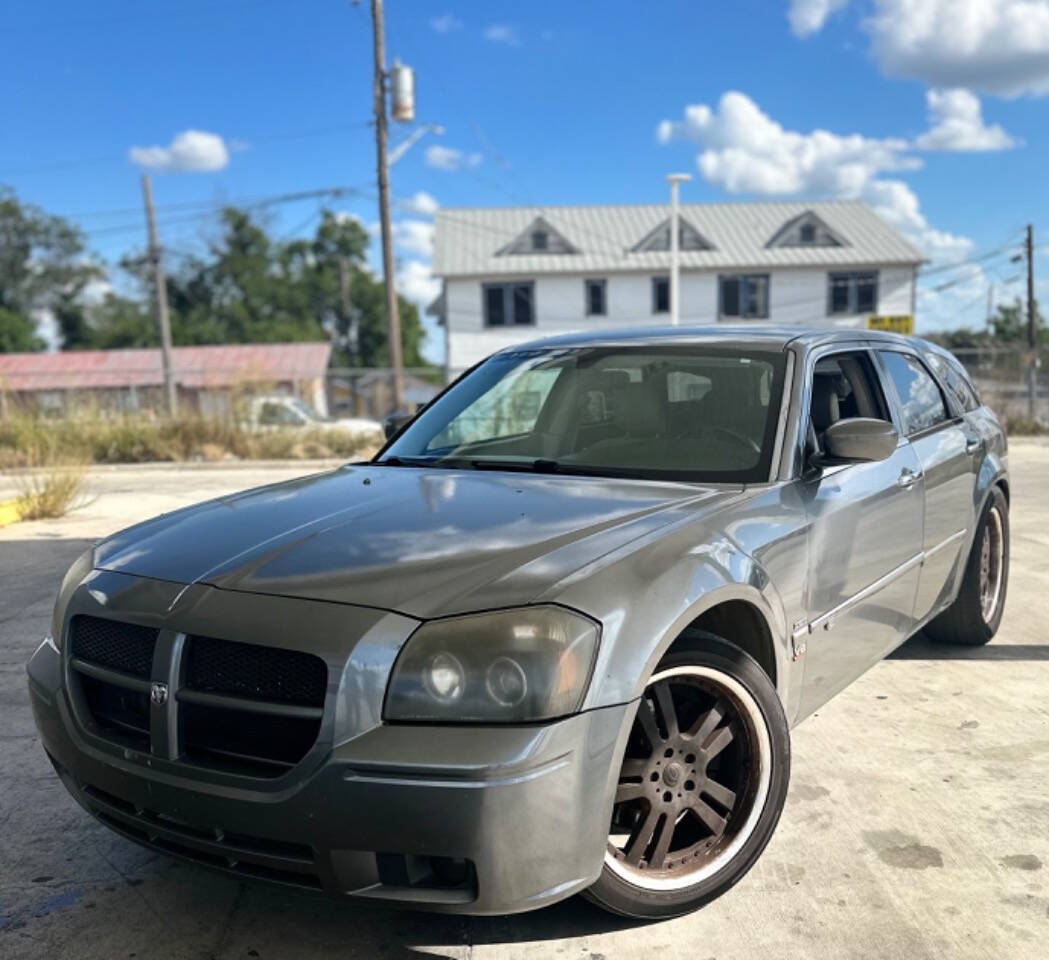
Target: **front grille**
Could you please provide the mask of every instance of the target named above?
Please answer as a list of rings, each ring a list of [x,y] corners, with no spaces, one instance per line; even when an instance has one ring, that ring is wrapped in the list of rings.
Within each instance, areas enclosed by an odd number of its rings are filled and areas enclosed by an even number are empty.
[[[193,635],[180,645],[174,633],[79,614],[71,621],[70,660],[82,713],[92,720],[94,733],[117,744],[145,751],[153,747],[163,759],[256,778],[277,778],[299,763],[316,743],[321,726],[328,679],[327,662],[310,653]],[[158,707],[151,706],[151,677],[168,681],[167,700],[157,700]],[[169,667],[156,674],[152,662],[157,656]],[[175,709],[157,709],[173,698]]]
[[[145,679],[150,676],[154,651],[158,635],[157,629],[84,615],[78,615],[71,620],[71,648],[73,656],[85,661]]]
[[[323,705],[327,683],[327,665],[318,657],[308,653],[198,636],[189,638],[185,684],[195,690],[242,697],[276,703],[284,703],[318,707]]]

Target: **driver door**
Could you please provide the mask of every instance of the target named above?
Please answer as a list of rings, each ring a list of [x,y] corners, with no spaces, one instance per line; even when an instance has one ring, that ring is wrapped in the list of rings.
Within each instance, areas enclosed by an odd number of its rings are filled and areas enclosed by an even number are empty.
[[[893,648],[911,629],[922,551],[923,505],[921,466],[911,444],[903,439],[886,461],[838,466],[810,472],[800,481],[809,520],[808,582],[807,595],[808,624],[800,626],[807,650],[800,718],[819,707]],[[810,360],[807,385],[811,444],[818,450],[822,434],[835,421],[857,416],[894,420],[867,349],[823,353]]]

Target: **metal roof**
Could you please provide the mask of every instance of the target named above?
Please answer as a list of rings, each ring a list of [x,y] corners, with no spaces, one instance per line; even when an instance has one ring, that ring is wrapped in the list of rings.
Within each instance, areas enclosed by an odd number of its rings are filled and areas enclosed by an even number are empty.
[[[625,206],[574,206],[440,209],[435,216],[436,229],[432,273],[440,277],[570,273],[648,271],[669,268],[669,252],[630,252],[642,239],[670,217],[668,205],[629,205]],[[715,249],[680,252],[682,269],[723,269],[727,268],[886,265],[917,265],[926,258],[861,201],[835,201],[831,202],[752,203],[681,205],[680,216],[697,230]],[[788,221],[811,210],[845,243],[839,247],[768,247],[769,242]],[[576,253],[538,253],[496,256],[496,252],[519,237],[540,216],[580,252]]]
[[[0,388],[16,391],[85,389],[157,386],[163,383],[161,350],[153,349],[74,351],[51,353],[0,353]],[[249,382],[284,382],[324,377],[332,348],[328,342],[300,342],[294,343],[222,345],[173,348],[172,362],[176,383],[187,388],[221,388]]]

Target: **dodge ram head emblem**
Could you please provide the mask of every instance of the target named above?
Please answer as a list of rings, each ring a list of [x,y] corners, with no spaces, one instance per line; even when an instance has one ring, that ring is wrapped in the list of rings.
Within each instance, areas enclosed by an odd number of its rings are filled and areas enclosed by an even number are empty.
[[[155,682],[151,684],[150,693],[150,699],[153,705],[159,707],[163,706],[167,702],[168,696],[168,688],[167,684],[160,682]]]

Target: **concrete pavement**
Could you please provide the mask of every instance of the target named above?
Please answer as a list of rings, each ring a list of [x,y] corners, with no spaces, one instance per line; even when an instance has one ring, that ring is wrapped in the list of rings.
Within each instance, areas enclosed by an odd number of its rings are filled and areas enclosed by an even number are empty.
[[[144,851],[92,822],[61,788],[34,737],[22,664],[47,628],[53,594],[62,573],[88,541],[124,524],[191,501],[309,471],[313,465],[291,464],[274,469],[137,467],[91,473],[91,502],[66,519],[13,525],[0,534],[0,821],[0,954],[6,958],[286,958],[366,957],[545,958],[813,958],[1045,958],[1049,916],[1049,443],[1017,440],[1010,446],[1013,483],[1011,583],[1003,627],[992,645],[972,651],[934,647],[918,636],[795,730],[792,786],[779,828],[759,864],[736,888],[698,913],[672,921],[640,925],[609,917],[577,898],[538,913],[504,918],[453,918],[345,905],[225,877]]]

